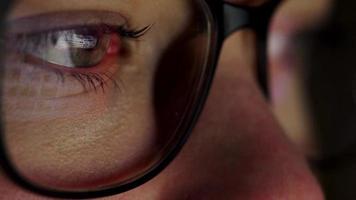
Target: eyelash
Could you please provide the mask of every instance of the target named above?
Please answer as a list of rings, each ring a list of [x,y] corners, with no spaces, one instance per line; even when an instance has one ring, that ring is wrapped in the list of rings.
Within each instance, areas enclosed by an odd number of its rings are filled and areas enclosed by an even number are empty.
[[[120,89],[120,86],[117,79],[112,78],[112,77],[111,73],[109,76],[107,73],[88,73],[90,74],[82,73],[74,73],[70,75],[81,83],[85,91],[86,92],[90,91],[90,88],[94,89],[95,93],[96,92],[98,91],[98,87],[100,87],[103,93],[105,93],[105,88],[107,85],[108,84],[106,80],[104,79],[106,78],[112,83],[113,83],[116,88]],[[60,74],[61,78],[63,75],[64,74]],[[86,86],[89,85],[89,88]],[[64,80],[63,77],[62,80]]]
[[[113,78],[114,75],[109,72],[99,72],[101,73],[93,72],[87,72],[69,71],[71,70],[66,71],[57,69],[52,69],[63,83],[65,82],[65,77],[69,76],[77,80],[83,87],[85,93],[94,90],[96,93],[100,87],[103,93],[108,84],[108,81],[114,85],[114,87],[120,89],[120,82],[119,78]],[[104,29],[104,33],[117,34],[120,38],[120,39],[124,38],[129,39],[137,39],[141,37],[147,33],[150,29],[152,25],[146,26],[144,28],[133,30],[135,29],[128,29],[123,26],[116,27],[112,27],[105,25],[101,25]],[[99,62],[96,66],[101,64]],[[53,30],[48,32],[54,32]],[[46,67],[50,69],[52,67]],[[79,28],[81,27],[76,27]],[[76,28],[71,28],[74,29]]]
[[[117,33],[119,33],[119,35],[126,38],[137,39],[143,36],[144,35],[151,29],[152,25],[149,25],[137,30],[131,30],[127,29],[123,26],[119,26],[117,30]]]

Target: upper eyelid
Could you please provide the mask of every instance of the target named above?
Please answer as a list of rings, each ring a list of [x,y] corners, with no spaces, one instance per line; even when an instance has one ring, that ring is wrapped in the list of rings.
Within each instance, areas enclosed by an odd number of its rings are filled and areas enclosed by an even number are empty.
[[[13,49],[19,50],[23,49],[23,45],[28,44],[28,37],[35,36],[37,35],[38,38],[43,39],[48,42],[48,37],[57,32],[62,31],[75,30],[79,30],[82,28],[84,29],[93,28],[93,31],[98,31],[105,34],[111,34],[113,33],[118,34],[122,37],[128,39],[133,39],[135,40],[146,34],[152,27],[154,25],[149,25],[139,29],[133,29],[131,30],[127,29],[127,30],[121,26],[119,27],[111,27],[107,25],[100,24],[100,25],[83,26],[77,27],[67,27],[56,30],[52,30],[41,32],[30,33],[12,34],[7,34],[4,38],[0,38],[0,44],[4,43],[6,41],[11,43],[10,47]],[[34,43],[33,38],[31,38],[32,42]]]
[[[130,27],[130,23],[129,18],[117,12],[107,11],[68,11],[64,12],[60,12],[41,14],[28,17],[24,17],[17,19],[12,20],[7,22],[7,34],[24,34],[29,33],[50,31],[56,29],[62,29],[65,27],[88,26],[103,24],[110,26],[123,27]]]

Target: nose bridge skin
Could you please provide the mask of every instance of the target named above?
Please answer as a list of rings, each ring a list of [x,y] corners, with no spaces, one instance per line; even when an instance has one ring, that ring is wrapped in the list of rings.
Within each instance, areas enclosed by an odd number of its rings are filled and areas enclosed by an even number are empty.
[[[214,199],[273,200],[277,199],[298,200],[322,200],[323,196],[320,187],[308,167],[304,159],[288,140],[274,118],[253,76],[254,54],[254,42],[255,38],[251,30],[243,30],[229,37],[224,46],[213,87],[206,106],[200,119],[190,139],[182,152],[167,170],[159,177],[152,182],[160,184],[160,194],[158,199]]]

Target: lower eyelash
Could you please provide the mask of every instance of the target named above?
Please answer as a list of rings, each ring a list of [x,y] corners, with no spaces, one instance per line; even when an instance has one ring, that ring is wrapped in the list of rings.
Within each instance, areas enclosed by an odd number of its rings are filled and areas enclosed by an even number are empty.
[[[121,80],[117,78],[117,79],[113,78],[113,74],[108,73],[110,72],[104,73],[82,73],[74,72],[69,74],[69,76],[75,78],[82,86],[84,88],[84,92],[87,93],[94,90],[96,92],[101,89],[101,90],[104,94],[106,92],[106,88],[109,87],[109,84],[113,84],[113,86],[121,91],[122,84]],[[68,76],[59,71],[55,72],[60,78],[62,82],[63,84],[64,82],[66,77],[64,76]]]
[[[122,81],[117,77],[114,78],[115,74],[114,73],[109,71],[97,72],[92,72],[64,71],[50,67],[44,66],[43,63],[36,63],[38,64],[34,67],[39,67],[43,69],[48,70],[47,72],[54,73],[57,77],[57,81],[59,81],[63,84],[65,83],[67,78],[73,78],[77,80],[82,86],[84,90],[84,94],[93,91],[98,92],[100,88],[102,92],[105,93],[107,88],[111,84],[117,89],[121,92],[121,88],[124,86]],[[22,56],[22,62],[33,65],[33,60],[28,60],[33,58],[29,56],[24,55],[26,56]],[[17,54],[20,55],[22,54]]]

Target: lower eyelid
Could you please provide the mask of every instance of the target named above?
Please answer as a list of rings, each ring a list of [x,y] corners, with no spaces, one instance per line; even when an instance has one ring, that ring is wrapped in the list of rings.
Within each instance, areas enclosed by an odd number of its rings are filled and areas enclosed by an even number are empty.
[[[82,88],[81,92],[78,92],[65,95],[61,95],[61,98],[84,94],[84,93],[97,92],[101,91],[104,92],[112,88],[120,87],[116,79],[117,73],[120,67],[117,61],[117,57],[107,55],[99,65],[94,68],[90,70],[83,69],[67,70],[63,71],[57,70],[53,71],[59,74],[62,80],[64,87],[72,87],[67,83],[68,79],[72,80],[74,79],[79,84],[81,84]]]
[[[13,61],[7,63],[9,70],[15,68],[22,73],[22,77],[18,80],[9,80],[13,83],[9,84],[24,88],[22,90],[37,90],[39,89],[47,92],[44,93],[38,92],[38,97],[48,99],[57,99],[71,97],[87,93],[96,92],[96,93],[109,91],[116,88],[121,88],[118,78],[118,72],[121,66],[116,55],[107,55],[100,64],[90,71],[80,70],[75,71],[71,70],[64,70],[59,66],[54,67],[53,64],[41,62],[41,61],[34,62],[34,59],[28,56],[23,61],[19,61],[20,55],[14,55]],[[86,80],[84,88],[83,84],[79,80],[75,78],[75,75],[80,75],[87,78],[91,77],[94,82],[94,86],[90,81]],[[98,76],[102,77],[102,82],[94,80],[95,75],[97,78]],[[49,79],[45,81],[36,79]],[[28,79],[35,79],[29,82]],[[102,86],[106,87],[103,90]],[[48,77],[50,78],[43,78]]]

